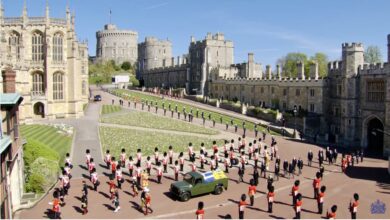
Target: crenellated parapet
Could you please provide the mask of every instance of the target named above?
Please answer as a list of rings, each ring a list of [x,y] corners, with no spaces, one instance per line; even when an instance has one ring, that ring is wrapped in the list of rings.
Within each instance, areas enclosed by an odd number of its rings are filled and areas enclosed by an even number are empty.
[[[363,66],[359,66],[359,67],[358,71],[359,75],[383,75],[390,74],[390,63],[386,63],[368,64],[364,64]]]

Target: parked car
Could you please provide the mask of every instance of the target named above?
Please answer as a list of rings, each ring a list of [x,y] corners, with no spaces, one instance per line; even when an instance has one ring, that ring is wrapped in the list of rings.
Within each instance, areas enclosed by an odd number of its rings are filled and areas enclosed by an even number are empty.
[[[172,197],[178,198],[182,201],[187,201],[193,196],[201,195],[211,193],[218,195],[228,188],[228,179],[224,172],[220,170],[212,171],[203,173],[197,172],[190,172],[184,175],[183,181],[179,181],[171,184],[170,189],[170,193],[174,196]]]
[[[95,95],[94,97],[94,101],[102,101],[101,95]]]

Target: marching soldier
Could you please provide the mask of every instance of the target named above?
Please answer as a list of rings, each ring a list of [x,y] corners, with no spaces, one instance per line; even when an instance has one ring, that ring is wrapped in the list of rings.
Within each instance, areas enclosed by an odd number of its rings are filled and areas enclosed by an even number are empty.
[[[349,208],[351,215],[351,219],[356,219],[357,217],[357,209],[359,205],[358,199],[359,201],[359,196],[356,192],[353,196],[354,200],[353,202],[350,202]]]
[[[288,170],[288,165],[289,165],[287,160],[284,160],[283,165],[284,176],[286,179]]]
[[[137,159],[137,166],[141,167],[139,166],[141,166],[142,154],[141,149],[137,149],[137,155],[136,153]]]
[[[320,173],[318,172],[316,173],[316,177],[313,181],[314,198],[315,199],[317,199],[319,193],[320,185]]]
[[[196,219],[204,219],[204,215],[205,211],[203,210],[204,204],[201,200],[198,204],[198,208],[195,214],[196,214]]]
[[[146,169],[149,176],[150,176],[152,166],[152,162],[149,160],[151,160],[150,156],[148,156],[146,162]]]
[[[174,169],[175,181],[178,181],[179,172],[180,168],[179,167],[177,159],[175,162],[175,166],[172,168]]]
[[[294,206],[295,207],[295,211],[296,215],[295,219],[300,219],[301,217],[301,208],[303,203],[302,200],[302,196],[299,192],[296,197],[297,199],[297,200]]]
[[[298,180],[297,179],[294,183],[294,184],[291,191],[292,198],[293,204],[294,207],[297,201],[297,195],[299,194],[298,190],[299,192],[299,187],[300,181]]]
[[[323,212],[323,207],[324,199],[326,188],[326,186],[322,186],[319,193],[318,192],[317,200],[318,210],[318,214],[322,214]]]
[[[141,181],[142,171],[141,166],[137,165],[136,173],[137,183],[139,185],[141,185]]]
[[[230,161],[227,154],[225,154],[224,164],[225,166],[225,172],[228,173],[229,173],[229,167],[231,166]]]
[[[163,158],[162,163],[164,171],[162,172],[167,173],[167,169],[168,159],[167,152],[164,152],[163,154]]]
[[[159,161],[157,164],[157,168],[155,168],[157,172],[157,180],[158,184],[161,184],[162,182],[161,183],[163,172],[161,165],[161,164]]]
[[[311,166],[313,158],[313,153],[310,149],[307,156],[308,160],[308,166],[312,167]]]
[[[123,148],[122,148],[120,156],[121,167],[125,167],[126,155],[125,149]]]
[[[68,163],[68,166],[71,168],[69,169],[73,169],[73,165],[71,160],[70,155],[69,153],[66,153],[66,156],[65,163]]]
[[[106,153],[104,159],[105,164],[106,162],[107,169],[111,168],[110,167],[111,162],[111,158],[110,151],[108,150],[106,150]]]
[[[121,189],[121,185],[124,181],[122,174],[121,166],[119,165],[117,165],[116,174],[115,174],[117,181],[118,188]]]
[[[131,181],[131,185],[133,193],[132,197],[133,196],[134,197],[138,196],[139,190],[138,192],[139,185],[137,185],[136,177],[133,176],[130,181]]]
[[[88,149],[86,150],[86,154],[85,159],[86,157],[86,162],[87,166],[89,166],[90,160],[91,159],[90,150]]]
[[[91,157],[90,162],[88,165],[88,169],[91,176],[93,170],[95,167],[94,159],[92,158]]]
[[[169,155],[169,164],[172,165],[173,163],[173,148],[170,144],[168,153]]]
[[[298,175],[302,174],[303,164],[304,163],[302,159],[300,157],[297,162],[297,166],[299,171],[298,174]]]
[[[255,182],[256,187],[257,186],[259,182],[259,175],[257,167],[255,166],[253,169],[253,178]]]
[[[241,195],[241,199],[239,203],[239,219],[244,219],[244,212],[247,205],[248,205],[246,201],[246,196],[247,195],[243,194]]]
[[[274,212],[272,211],[274,199],[275,194],[274,191],[274,186],[272,186],[269,188],[269,192],[267,194],[268,208],[268,212],[270,213]]]
[[[327,219],[335,219],[336,217],[337,205],[333,205],[331,208],[331,212],[327,212]]]
[[[93,168],[93,170],[91,176],[91,181],[94,187],[94,191],[97,191],[97,188],[100,183],[98,179],[98,174],[97,176],[96,168]]]
[[[204,152],[201,148],[200,153],[200,157],[199,155],[200,159],[201,167],[199,168],[204,169],[205,157]]]
[[[254,197],[256,193],[256,187],[254,179],[251,179],[250,181],[250,185],[248,189],[248,195],[250,199],[250,205],[253,206],[254,204]]]
[[[117,167],[118,163],[115,159],[115,157],[111,157],[111,166],[112,176],[115,176],[115,174]]]
[[[159,161],[159,151],[157,147],[156,146],[154,154],[155,164],[156,164],[156,166]]]
[[[253,152],[253,148],[252,143],[249,143],[248,152],[249,160],[253,159],[252,158]]]
[[[180,170],[182,172],[183,172],[184,164],[184,157],[183,152],[180,152],[179,156]]]
[[[134,162],[132,156],[129,156],[129,159],[127,165],[129,172],[129,176],[132,177],[133,175],[134,166]]]

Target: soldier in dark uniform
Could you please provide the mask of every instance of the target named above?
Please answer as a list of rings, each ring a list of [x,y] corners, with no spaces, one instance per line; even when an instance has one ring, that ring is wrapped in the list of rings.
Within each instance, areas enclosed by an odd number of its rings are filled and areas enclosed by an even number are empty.
[[[278,181],[279,181],[279,179],[280,165],[277,163],[275,163],[275,175]]]
[[[253,172],[254,185],[255,184],[257,186],[259,182],[259,175],[257,167],[254,167]]]
[[[235,129],[235,133],[237,133],[238,125],[236,124],[234,125]]]
[[[228,130],[229,125],[226,121],[226,130]]]
[[[307,156],[308,160],[308,166],[312,167],[311,166],[313,158],[313,153],[310,149]]]
[[[287,177],[288,167],[289,165],[287,160],[284,160],[283,165],[284,177],[286,178]]]
[[[215,119],[212,120],[213,124],[213,127],[215,127],[215,122],[216,124]]]

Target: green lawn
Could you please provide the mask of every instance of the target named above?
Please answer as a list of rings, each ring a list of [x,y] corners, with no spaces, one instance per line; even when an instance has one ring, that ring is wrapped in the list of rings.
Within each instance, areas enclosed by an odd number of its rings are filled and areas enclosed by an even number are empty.
[[[102,114],[105,115],[103,114],[108,114],[121,111],[121,107],[116,105],[103,105],[101,111]]]
[[[135,101],[141,102],[147,100],[152,101],[154,106],[156,101],[159,108],[162,108],[162,104],[165,103],[165,107],[168,108],[168,104],[171,103],[171,108],[174,109],[176,104],[178,107],[178,111],[182,112],[184,106],[188,113],[192,107],[194,115],[195,116],[197,108],[187,104],[185,104],[171,100],[166,100],[159,97],[146,94],[133,91],[120,89],[114,90],[114,94],[123,98],[129,97],[130,100]],[[222,123],[224,124],[229,123],[229,127],[231,126],[230,122],[233,118],[233,124],[237,124],[239,128],[242,127],[242,123],[244,120],[215,112],[214,112],[199,108],[199,117],[201,117],[201,112],[203,111],[206,118],[208,121],[208,115],[211,114],[211,120],[214,119],[216,123],[220,123],[220,119],[222,116]],[[254,123],[249,123],[251,122],[246,121],[246,125],[245,125],[248,130],[254,130]],[[266,128],[258,126],[258,131],[261,132],[266,130]],[[278,134],[272,131],[271,130],[271,134],[278,135]]]
[[[204,142],[207,149],[211,149],[213,139],[203,138],[193,136],[169,134],[165,133],[149,131],[142,131],[134,129],[115,128],[111,127],[101,126],[99,127],[101,143],[103,148],[104,153],[108,148],[112,155],[119,156],[122,148],[125,148],[128,155],[132,155],[134,157],[138,148],[142,148],[143,155],[152,155],[155,147],[158,147],[160,152],[168,151],[168,146],[171,145],[173,146],[175,152],[187,152],[187,147],[189,142],[192,142],[195,150],[199,150],[201,142]],[[218,145],[223,145],[223,140],[217,140]]]
[[[70,153],[70,149],[72,142],[72,136],[67,135],[63,133],[58,129],[51,126],[43,125],[21,125],[20,130],[22,137],[28,140],[34,140],[41,143],[46,145],[56,151],[60,157],[60,165],[62,165],[64,161],[66,153]]]
[[[201,126],[193,124],[179,120],[172,119],[169,117],[164,117],[158,116],[152,113],[147,112],[131,111],[131,112],[118,115],[103,117],[101,121],[104,123],[118,124],[125,125],[135,126],[149,128],[187,132],[203,134],[208,134],[212,135],[220,133],[218,131]]]

